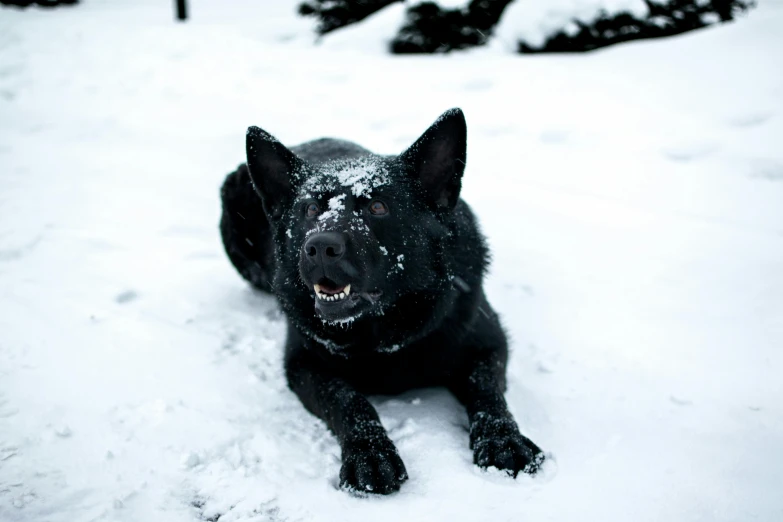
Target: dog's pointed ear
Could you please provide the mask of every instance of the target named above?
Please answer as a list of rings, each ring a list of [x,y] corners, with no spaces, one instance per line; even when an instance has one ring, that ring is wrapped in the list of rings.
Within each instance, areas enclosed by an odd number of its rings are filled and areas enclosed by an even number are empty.
[[[292,182],[297,170],[302,165],[302,160],[271,135],[258,127],[252,126],[247,129],[246,142],[247,164],[252,182],[256,191],[261,198],[264,209],[270,219],[278,219],[282,214],[286,205],[293,196],[294,190]]]
[[[443,113],[415,143],[399,156],[419,180],[429,200],[438,208],[452,209],[458,201],[461,186],[461,181],[465,166],[467,129],[463,112],[457,107]]]

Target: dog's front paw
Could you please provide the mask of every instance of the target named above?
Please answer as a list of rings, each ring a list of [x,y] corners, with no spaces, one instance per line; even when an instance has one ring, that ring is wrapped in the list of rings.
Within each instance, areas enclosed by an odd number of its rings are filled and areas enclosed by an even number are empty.
[[[506,472],[514,477],[520,472],[535,474],[543,462],[544,455],[541,449],[527,438],[521,435],[515,422],[509,418],[503,418],[484,416],[475,421],[471,427],[471,447],[474,452],[474,463],[482,468],[495,467]]]
[[[381,494],[389,494],[400,489],[402,484],[408,477],[405,467],[393,443],[384,433],[382,436],[359,438],[346,443],[343,449],[343,461],[340,473],[340,486],[362,492]]]

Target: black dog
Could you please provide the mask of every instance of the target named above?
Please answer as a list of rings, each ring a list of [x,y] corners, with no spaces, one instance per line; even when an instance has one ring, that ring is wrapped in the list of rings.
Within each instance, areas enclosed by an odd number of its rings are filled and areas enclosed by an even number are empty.
[[[353,143],[325,138],[288,149],[261,128],[249,127],[247,135],[247,163],[228,176],[222,188],[223,213],[220,228],[227,253],[240,274],[258,288],[275,294],[288,320],[285,367],[289,385],[308,410],[325,421],[342,446],[341,486],[383,494],[396,491],[407,478],[405,467],[365,394],[396,394],[416,387],[446,386],[467,408],[474,462],[481,467],[494,466],[516,476],[519,471],[534,473],[544,458],[539,448],[520,433],[503,397],[508,346],[497,316],[485,298],[481,283],[487,264],[487,248],[468,205],[459,198],[466,153],[466,124],[462,112],[455,108],[443,114],[408,150],[395,157],[378,156]]]

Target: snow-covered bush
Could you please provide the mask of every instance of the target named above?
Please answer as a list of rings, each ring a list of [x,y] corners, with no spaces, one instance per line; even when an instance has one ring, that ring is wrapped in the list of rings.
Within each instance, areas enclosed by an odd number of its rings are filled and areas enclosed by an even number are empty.
[[[581,52],[636,39],[663,37],[682,33],[717,23],[729,21],[755,4],[754,0],[472,0],[444,0],[430,1],[408,0],[405,4],[405,18],[388,45],[392,53],[438,53],[484,45],[494,36],[506,42],[512,50],[523,53],[544,52]],[[318,18],[317,32],[323,34],[359,21],[388,6],[404,0],[308,0],[300,5],[300,13]]]
[[[748,0],[643,0],[643,9],[623,9],[610,13],[605,7],[588,17],[581,19],[574,17],[559,28],[546,35],[543,40],[533,35],[527,36],[523,33],[518,36],[518,51],[522,53],[547,52],[582,52],[632,40],[672,36],[711,25],[715,23],[731,21],[735,16],[751,7],[755,3]]]

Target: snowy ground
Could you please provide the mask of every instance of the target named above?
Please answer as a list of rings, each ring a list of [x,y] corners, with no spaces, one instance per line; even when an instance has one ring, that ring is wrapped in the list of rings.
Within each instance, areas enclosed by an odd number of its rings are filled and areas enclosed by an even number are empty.
[[[85,0],[80,7],[56,12],[0,10],[0,521],[162,521],[365,521],[783,521],[783,212],[783,2],[768,0],[741,22],[666,40],[625,45],[585,56],[513,56],[494,47],[448,56],[398,58],[327,45],[311,48],[306,23],[290,16],[290,2],[234,1],[229,13],[214,13],[219,0],[191,0],[194,22],[176,27],[166,1]],[[464,196],[475,208],[495,254],[487,289],[513,337],[508,401],[524,432],[555,456],[541,476],[516,480],[477,470],[471,463],[464,411],[442,390],[424,390],[374,401],[412,476],[400,493],[387,498],[358,499],[336,489],[340,451],[323,424],[304,411],[281,376],[282,322],[272,299],[249,290],[224,257],[217,230],[221,178],[242,160],[245,127],[256,123],[289,145],[323,135],[352,138],[379,152],[399,152],[451,105],[464,108],[469,124],[469,151]]]

